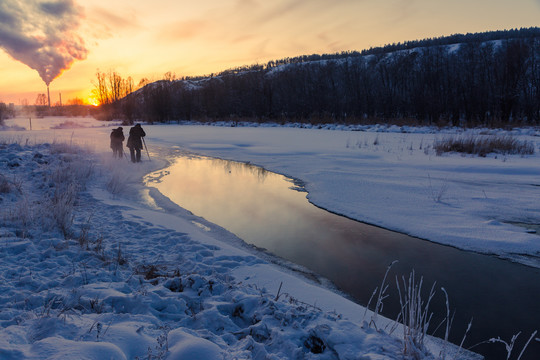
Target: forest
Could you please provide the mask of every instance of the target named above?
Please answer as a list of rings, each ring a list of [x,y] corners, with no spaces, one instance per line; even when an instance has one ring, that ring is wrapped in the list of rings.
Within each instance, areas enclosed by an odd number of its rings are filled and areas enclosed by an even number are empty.
[[[302,56],[236,68],[205,76],[177,78],[168,72],[163,80],[147,83],[135,91],[131,78],[125,79],[115,73],[99,73],[95,91],[100,100],[102,117],[123,119],[129,123],[134,121],[167,122],[182,120],[213,121],[221,120],[270,122],[351,123],[380,122],[448,126],[519,126],[540,124],[540,28],[530,28],[450,36],[389,45],[357,52]]]

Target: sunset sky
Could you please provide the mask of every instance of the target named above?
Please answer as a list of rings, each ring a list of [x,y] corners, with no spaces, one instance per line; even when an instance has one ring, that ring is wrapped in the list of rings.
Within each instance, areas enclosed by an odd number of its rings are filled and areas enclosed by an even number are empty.
[[[455,0],[451,1],[427,0],[204,0],[197,1],[177,0],[91,0],[1,0],[0,5],[0,101],[18,104],[25,100],[34,105],[38,93],[46,93],[46,81],[50,81],[51,102],[57,102],[61,92],[63,104],[75,97],[87,100],[91,94],[96,71],[116,70],[124,77],[132,76],[136,84],[143,78],[158,80],[167,72],[175,73],[178,77],[214,73],[234,67],[299,55],[357,50],[397,42],[462,33],[540,26],[540,0]]]

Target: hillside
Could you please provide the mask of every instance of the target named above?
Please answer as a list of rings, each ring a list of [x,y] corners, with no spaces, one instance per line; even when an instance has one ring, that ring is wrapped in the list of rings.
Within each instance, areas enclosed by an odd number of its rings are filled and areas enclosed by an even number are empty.
[[[374,121],[466,126],[537,125],[540,121],[540,28],[523,29],[451,36],[394,44],[362,51],[325,55],[309,55],[272,61],[264,65],[245,66],[202,77],[161,80],[150,84],[121,100],[113,102],[107,107],[116,117],[162,122],[174,120],[255,119],[259,121],[273,121],[340,122],[353,123]]]

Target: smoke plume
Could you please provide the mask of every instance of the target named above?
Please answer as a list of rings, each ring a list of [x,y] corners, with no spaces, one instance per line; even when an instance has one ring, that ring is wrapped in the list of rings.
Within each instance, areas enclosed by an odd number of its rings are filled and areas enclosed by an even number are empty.
[[[47,86],[65,70],[69,69],[74,61],[85,59],[88,52],[81,37],[76,32],[79,26],[79,21],[82,17],[82,9],[72,0],[0,0],[0,45],[10,56],[36,70]]]

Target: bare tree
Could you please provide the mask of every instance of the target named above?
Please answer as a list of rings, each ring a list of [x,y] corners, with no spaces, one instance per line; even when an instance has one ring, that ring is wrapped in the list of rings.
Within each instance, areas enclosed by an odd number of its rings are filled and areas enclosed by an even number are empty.
[[[36,99],[35,104],[37,106],[47,106],[48,102],[48,100],[46,94],[42,93],[40,94],[38,94]]]
[[[94,88],[92,91],[94,97],[100,105],[106,105],[110,103],[110,97],[109,88],[107,82],[107,75],[98,69],[96,73],[96,82],[93,82]]]

